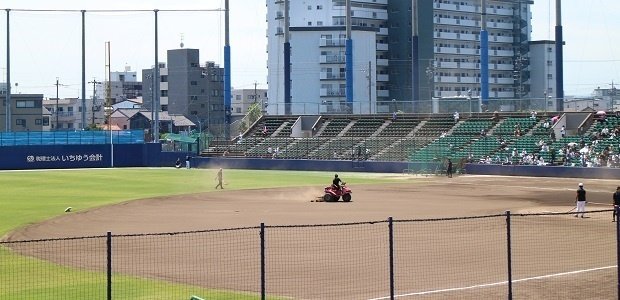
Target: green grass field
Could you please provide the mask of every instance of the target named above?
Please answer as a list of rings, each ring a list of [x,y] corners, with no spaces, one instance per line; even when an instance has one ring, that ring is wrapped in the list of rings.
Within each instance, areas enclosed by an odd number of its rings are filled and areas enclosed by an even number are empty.
[[[58,170],[40,171],[14,171],[0,172],[0,185],[4,190],[4,195],[0,199],[0,236],[18,228],[63,214],[66,207],[71,207],[76,211],[133,200],[158,196],[210,192],[214,191],[216,170],[200,169],[137,168],[131,169]],[[11,253],[7,248],[0,246],[0,299],[105,299],[105,274],[74,269]],[[189,299],[192,294],[213,299],[259,299],[261,296],[223,291],[209,290],[195,287],[120,275],[114,275],[114,291],[131,290],[131,294],[114,295],[113,299]],[[329,172],[273,171],[240,170],[224,170],[224,181],[228,190],[296,186],[322,186],[330,183],[333,174]],[[364,184],[394,182],[394,177],[378,174],[356,173],[344,173],[340,176],[353,184]]]

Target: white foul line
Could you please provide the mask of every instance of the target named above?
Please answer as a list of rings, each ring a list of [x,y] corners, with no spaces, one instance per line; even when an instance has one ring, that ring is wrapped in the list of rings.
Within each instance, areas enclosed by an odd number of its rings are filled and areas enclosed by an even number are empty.
[[[469,286],[465,287],[451,288],[435,290],[419,292],[415,292],[397,295],[395,295],[395,298],[411,296],[424,295],[446,292],[460,291],[464,290],[489,287],[501,285],[506,285],[509,281],[503,281],[499,282],[491,283]],[[511,281],[514,283],[550,278],[555,277],[570,275],[588,272],[615,268],[618,266],[614,265],[610,266],[588,269],[566,272],[532,277],[519,279]],[[376,300],[391,299],[388,295],[387,297],[373,298],[367,300]]]

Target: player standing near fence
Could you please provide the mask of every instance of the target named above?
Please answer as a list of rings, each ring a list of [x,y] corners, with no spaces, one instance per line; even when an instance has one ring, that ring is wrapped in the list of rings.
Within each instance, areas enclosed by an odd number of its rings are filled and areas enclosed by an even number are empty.
[[[620,186],[618,186],[616,190],[613,194],[613,207],[614,209],[613,214],[613,218],[612,222],[616,222],[618,218],[617,214],[617,210],[619,206],[620,208]]]
[[[222,190],[223,188],[223,169],[221,168],[220,167],[215,178],[218,182],[218,186],[217,184],[215,188],[216,190],[218,187],[219,186]]]
[[[584,218],[585,213],[586,199],[586,192],[583,186],[583,183],[579,183],[579,187],[576,193],[576,204],[577,212],[575,216],[576,217],[578,217],[581,212],[581,218]]]

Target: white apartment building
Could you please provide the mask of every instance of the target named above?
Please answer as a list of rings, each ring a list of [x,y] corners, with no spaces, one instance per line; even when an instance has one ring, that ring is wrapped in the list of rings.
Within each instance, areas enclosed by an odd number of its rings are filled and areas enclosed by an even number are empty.
[[[555,92],[557,76],[556,75],[556,56],[555,41],[543,40],[538,41],[530,41],[530,54],[531,59],[530,64],[530,93],[529,95],[532,99],[532,101],[546,99],[544,102],[547,110],[555,110]]]
[[[353,113],[389,112],[391,103],[430,103],[432,99],[465,96],[479,97],[481,88],[480,56],[481,0],[426,0],[410,1],[388,0],[351,0],[353,55]],[[314,1],[290,1],[289,17],[290,21],[289,36],[291,47],[291,93],[292,113],[317,113],[344,112],[337,107],[344,102],[345,72],[345,0],[318,0]],[[526,97],[530,95],[529,42],[531,35],[530,0],[488,0],[486,5],[489,58],[489,97],[509,99]],[[284,0],[267,0],[269,113],[284,114],[284,81],[283,50],[285,26],[284,17]],[[418,25],[418,73],[413,77],[412,47],[413,23]],[[430,105],[398,105],[406,111],[430,112]],[[412,11],[412,3],[417,3],[416,9]],[[413,89],[416,76],[418,87]]]
[[[385,29],[387,18],[387,0],[365,1],[352,1],[353,21],[352,37],[353,43],[353,98],[351,106],[346,104],[345,86],[345,42],[346,38],[345,21],[345,1],[320,0],[316,1],[290,1],[290,18],[289,36],[291,48],[291,114],[343,113],[371,113],[376,112],[377,90],[387,90],[387,60],[378,57],[387,57],[387,33]],[[285,40],[284,33],[284,0],[267,0],[268,14],[268,96],[269,100],[267,110],[269,114],[285,114],[284,87],[284,71],[283,45]],[[376,77],[381,72],[381,78]]]
[[[232,89],[232,98],[231,105],[232,109],[231,113],[233,117],[244,116],[247,112],[250,106],[256,103],[260,105],[262,111],[266,109],[267,99],[267,89],[257,89]]]

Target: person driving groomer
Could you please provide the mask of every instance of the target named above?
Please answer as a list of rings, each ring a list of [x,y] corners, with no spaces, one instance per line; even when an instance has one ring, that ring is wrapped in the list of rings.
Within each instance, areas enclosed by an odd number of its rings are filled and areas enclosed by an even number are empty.
[[[334,187],[338,188],[340,191],[341,187],[340,184],[342,181],[338,176],[338,174],[335,174],[334,178],[332,184],[333,182]]]

